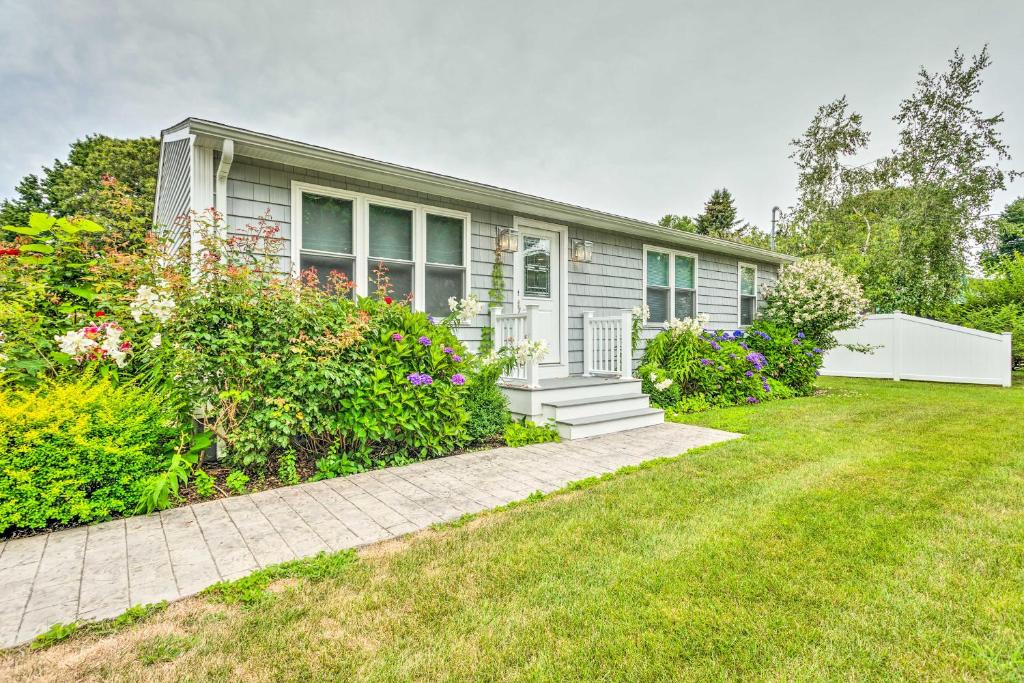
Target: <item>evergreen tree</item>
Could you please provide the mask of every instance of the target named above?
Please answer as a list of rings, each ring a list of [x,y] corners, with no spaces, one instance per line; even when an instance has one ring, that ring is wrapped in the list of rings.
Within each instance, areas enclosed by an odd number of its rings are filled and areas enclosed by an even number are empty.
[[[714,191],[704,207],[704,211],[696,219],[696,233],[728,239],[738,239],[745,235],[750,227],[745,225],[741,226],[741,222],[737,217],[737,213],[732,195],[725,187]]]

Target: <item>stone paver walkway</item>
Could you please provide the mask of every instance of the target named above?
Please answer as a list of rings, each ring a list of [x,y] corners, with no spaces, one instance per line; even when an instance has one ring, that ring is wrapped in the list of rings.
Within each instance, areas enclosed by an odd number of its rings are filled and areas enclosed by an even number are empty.
[[[0,545],[0,648],[24,643],[56,623],[114,617],[130,606],[189,596],[218,581],[238,578],[259,568],[324,551],[335,551],[380,541],[523,498],[538,490],[550,493],[572,481],[739,436],[717,430],[669,423],[584,440],[473,452],[388,469],[181,507],[158,513],[12,540]]]

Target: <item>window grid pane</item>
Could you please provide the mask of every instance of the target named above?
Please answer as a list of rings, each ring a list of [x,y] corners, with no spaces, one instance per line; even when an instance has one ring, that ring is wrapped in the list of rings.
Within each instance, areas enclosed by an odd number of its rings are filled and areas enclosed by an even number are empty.
[[[650,311],[649,323],[666,323],[669,319],[669,294],[670,290],[661,288],[651,287],[646,288],[646,301]]]
[[[451,297],[459,299],[463,298],[464,268],[448,268],[432,266],[427,266],[425,273],[425,309],[428,314],[440,317],[446,316],[451,312],[447,300]]]
[[[689,256],[675,255],[675,265],[674,282],[676,288],[687,289],[695,289],[695,259]]]
[[[524,252],[524,295],[533,298],[551,298],[551,266],[550,259],[551,245],[548,239],[530,236],[523,236]]]
[[[301,248],[309,250],[345,254],[353,254],[353,201],[331,197],[302,193],[302,233]]]
[[[381,258],[411,261],[413,257],[412,239],[413,229],[413,210],[371,204],[369,208],[369,257],[374,258]]]
[[[753,296],[756,295],[756,269],[752,267],[744,266],[741,267],[740,292],[743,295]]]
[[[396,300],[405,300],[413,293],[414,271],[414,264],[389,261],[372,261],[374,271],[382,267],[389,282],[390,288],[390,296]],[[371,274],[370,289],[373,294],[377,291],[376,278],[375,272]]]
[[[667,253],[652,251],[648,251],[646,260],[647,270],[647,285],[652,286],[669,287],[669,259]]]
[[[332,288],[331,281],[337,279],[340,274],[350,283],[354,281],[354,259],[302,253],[300,257],[300,272],[307,272],[311,267],[315,270],[320,289],[328,290]]]
[[[427,262],[436,264],[463,265],[464,219],[435,215],[428,213],[426,219],[426,232]]]
[[[674,298],[674,317],[678,319],[689,318],[695,318],[695,293],[691,290],[676,290]]]
[[[741,298],[740,305],[740,325],[749,325],[753,323],[756,305],[756,297],[743,295]]]

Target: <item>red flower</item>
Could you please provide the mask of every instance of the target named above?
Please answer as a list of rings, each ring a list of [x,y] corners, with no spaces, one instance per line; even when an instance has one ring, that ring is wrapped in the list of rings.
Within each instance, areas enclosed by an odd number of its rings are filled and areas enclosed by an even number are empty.
[[[104,311],[96,311],[94,314],[95,317],[103,317],[106,315]]]
[[[20,248],[15,247],[15,248],[0,249],[0,255],[5,256],[21,256]]]
[[[391,297],[384,297],[384,302],[387,304],[392,304],[393,300]]]

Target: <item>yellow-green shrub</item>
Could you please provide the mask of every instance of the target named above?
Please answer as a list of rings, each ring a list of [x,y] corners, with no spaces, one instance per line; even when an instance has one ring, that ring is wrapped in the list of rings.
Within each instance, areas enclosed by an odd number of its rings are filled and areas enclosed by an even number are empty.
[[[36,390],[0,391],[0,535],[12,529],[39,529],[53,523],[64,524],[97,521],[119,514],[131,514],[138,502],[144,480],[163,469],[165,448],[177,435],[176,412],[167,397],[150,390],[86,376],[69,383],[52,383]]]

